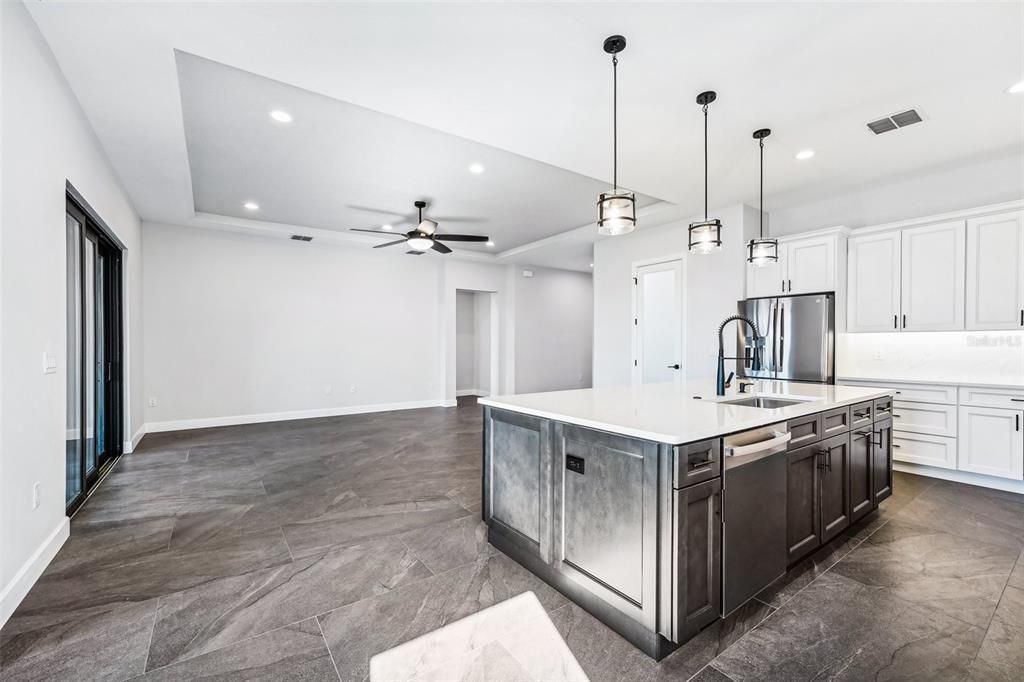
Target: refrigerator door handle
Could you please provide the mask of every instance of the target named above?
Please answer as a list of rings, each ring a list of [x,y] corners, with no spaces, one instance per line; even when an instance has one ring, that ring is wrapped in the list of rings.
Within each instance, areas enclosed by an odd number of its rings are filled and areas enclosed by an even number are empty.
[[[778,370],[777,355],[777,331],[776,324],[777,316],[778,304],[777,300],[771,309],[770,316],[771,321],[770,326],[770,332],[772,336],[772,345],[770,370],[773,374]]]
[[[784,360],[785,322],[785,317],[784,304],[780,301],[778,305],[778,312],[777,333],[779,341],[779,354],[778,369],[780,372],[783,368]]]

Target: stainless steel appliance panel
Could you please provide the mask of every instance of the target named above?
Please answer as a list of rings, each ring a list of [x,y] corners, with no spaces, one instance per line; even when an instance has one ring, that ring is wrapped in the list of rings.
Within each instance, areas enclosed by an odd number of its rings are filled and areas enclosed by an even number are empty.
[[[834,383],[834,294],[818,294],[781,298],[777,299],[776,322],[778,364],[776,378],[807,382]]]
[[[737,357],[745,359],[737,360],[737,376],[753,378],[768,379],[774,378],[777,364],[776,359],[777,349],[773,342],[776,337],[775,324],[775,315],[776,299],[768,298],[764,299],[753,299],[739,302],[739,314],[752,320],[765,343],[761,348],[761,370],[752,369],[752,359],[756,350],[753,339],[752,332],[747,325],[737,324]]]

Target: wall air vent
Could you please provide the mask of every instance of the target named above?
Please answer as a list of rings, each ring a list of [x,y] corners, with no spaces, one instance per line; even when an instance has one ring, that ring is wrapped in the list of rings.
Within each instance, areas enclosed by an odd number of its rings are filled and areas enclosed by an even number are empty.
[[[291,240],[306,242],[312,241],[312,236],[300,235],[291,235]]]
[[[923,119],[916,110],[913,109],[882,118],[868,123],[867,126],[876,135],[921,122]]]

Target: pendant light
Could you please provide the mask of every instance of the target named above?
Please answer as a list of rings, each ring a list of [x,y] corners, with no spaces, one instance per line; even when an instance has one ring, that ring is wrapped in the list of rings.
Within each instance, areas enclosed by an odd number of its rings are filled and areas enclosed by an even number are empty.
[[[764,139],[772,133],[770,129],[764,128],[753,132],[753,138],[758,140],[760,155],[760,185],[759,238],[751,239],[748,245],[747,261],[756,267],[761,267],[778,262],[778,240],[764,237],[763,210],[763,188],[764,172],[763,168],[764,148]]]
[[[704,220],[696,222],[690,224],[688,232],[688,248],[690,252],[705,254],[719,250],[722,244],[721,235],[721,220],[708,218],[708,139],[707,135],[708,105],[717,99],[715,91],[707,91],[699,94],[696,99],[697,103],[702,106],[704,117]]]
[[[635,194],[617,187],[617,69],[618,61],[617,54],[625,49],[626,41],[622,35],[613,35],[604,40],[604,51],[612,55],[613,77],[613,190],[600,194],[598,202],[598,219],[597,224],[599,234],[611,236],[630,233],[636,227]]]

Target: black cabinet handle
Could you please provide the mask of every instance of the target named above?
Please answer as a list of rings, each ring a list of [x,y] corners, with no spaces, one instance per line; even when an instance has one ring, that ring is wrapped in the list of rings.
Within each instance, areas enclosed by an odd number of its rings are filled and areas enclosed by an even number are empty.
[[[1020,430],[1020,416],[1019,414],[1015,414],[1015,429],[1018,433]]]
[[[713,463],[714,459],[706,459],[701,461],[688,463],[689,469],[694,469],[710,465]]]
[[[895,418],[902,418],[902,416],[900,414],[892,413],[892,417]]]
[[[894,314],[894,329],[898,329],[898,315],[896,314]]]
[[[903,327],[905,330],[906,326],[906,314],[903,314]]]
[[[1020,314],[1020,324],[1023,328],[1024,326],[1024,309],[1021,309]]]
[[[1010,400],[1013,402],[1024,402],[1024,399],[1018,398],[1011,398]]]
[[[678,364],[667,365],[667,368],[675,369],[676,370],[680,369],[680,364],[676,363]]]
[[[903,447],[897,444],[893,444],[892,447],[898,449]]]

